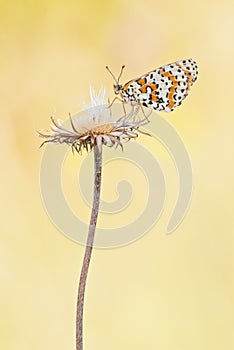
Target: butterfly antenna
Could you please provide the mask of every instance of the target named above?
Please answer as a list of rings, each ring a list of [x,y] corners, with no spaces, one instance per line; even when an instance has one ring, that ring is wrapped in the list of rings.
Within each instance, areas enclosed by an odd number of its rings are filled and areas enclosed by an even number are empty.
[[[123,71],[123,70],[125,67],[125,65],[122,65],[120,73],[118,78],[117,81],[119,84],[119,81],[122,75]]]
[[[116,78],[109,68],[110,67],[106,66],[107,71],[109,72],[117,84],[118,84],[118,82]]]
[[[118,85],[119,83],[119,81],[122,75],[123,71],[123,70],[125,67],[125,66],[124,64],[121,68],[121,69],[118,79],[116,79],[116,78],[107,65],[106,68],[113,78]]]

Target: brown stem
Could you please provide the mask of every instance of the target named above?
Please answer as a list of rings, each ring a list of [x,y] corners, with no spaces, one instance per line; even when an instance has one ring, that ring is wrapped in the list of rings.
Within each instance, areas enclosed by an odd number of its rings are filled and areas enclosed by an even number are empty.
[[[99,209],[100,199],[101,178],[102,164],[102,147],[100,151],[96,145],[94,148],[94,168],[95,166],[94,175],[94,187],[93,204],[90,222],[86,247],[80,278],[78,292],[77,306],[76,325],[76,350],[83,350],[83,314],[84,298],[87,276],[91,257],[96,226]]]

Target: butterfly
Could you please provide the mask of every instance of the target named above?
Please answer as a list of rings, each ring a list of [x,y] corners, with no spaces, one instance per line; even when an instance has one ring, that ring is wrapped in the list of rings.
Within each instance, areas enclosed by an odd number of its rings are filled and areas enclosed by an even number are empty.
[[[123,85],[119,83],[121,77],[125,66],[122,66],[118,79],[117,80],[107,65],[106,68],[115,80],[114,89],[115,94],[120,96],[122,98],[115,97],[112,103],[117,99],[119,99],[124,103],[129,103],[132,105],[139,105],[159,111],[171,112],[178,106],[181,104],[188,94],[192,86],[197,79],[198,73],[198,67],[196,62],[191,58],[174,62],[163,66],[149,72],[136,79],[131,80]]]

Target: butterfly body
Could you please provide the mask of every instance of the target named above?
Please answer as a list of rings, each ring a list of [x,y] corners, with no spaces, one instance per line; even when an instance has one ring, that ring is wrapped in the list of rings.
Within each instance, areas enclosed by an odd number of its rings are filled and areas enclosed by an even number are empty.
[[[181,104],[188,94],[194,82],[196,81],[198,73],[198,67],[195,61],[191,59],[187,59],[168,64],[156,69],[136,79],[130,81],[123,85],[118,84],[120,83],[115,79],[117,83],[114,87],[114,91],[116,95],[120,95],[123,102],[133,104],[131,105],[139,104],[146,107],[160,111],[171,112],[178,106]],[[124,67],[123,65],[121,72],[121,74]]]

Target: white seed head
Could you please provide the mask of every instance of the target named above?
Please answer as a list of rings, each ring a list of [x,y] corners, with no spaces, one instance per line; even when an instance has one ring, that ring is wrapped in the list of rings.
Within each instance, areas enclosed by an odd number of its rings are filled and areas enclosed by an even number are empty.
[[[138,114],[140,107],[134,105],[129,113],[114,120],[112,114],[112,108],[107,104],[106,94],[104,89],[97,94],[90,88],[90,94],[92,106],[77,117],[70,117],[70,126],[65,128],[63,121],[59,119],[57,121],[54,116],[51,116],[51,123],[50,128],[51,132],[47,134],[39,132],[39,136],[45,139],[41,146],[46,143],[65,143],[71,146],[74,152],[74,150],[81,154],[83,149],[87,151],[92,150],[96,144],[100,149],[103,144],[111,148],[114,145],[123,147],[122,145],[122,141],[127,141],[138,137],[138,132],[148,135],[147,133],[142,132],[139,128],[149,122],[147,118],[139,118]]]

